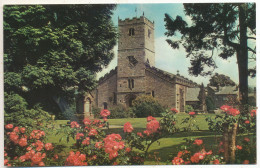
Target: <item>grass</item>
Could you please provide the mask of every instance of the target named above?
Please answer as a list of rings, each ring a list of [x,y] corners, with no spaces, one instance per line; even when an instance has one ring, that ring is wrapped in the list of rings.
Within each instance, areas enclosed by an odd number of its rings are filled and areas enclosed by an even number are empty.
[[[150,157],[145,161],[145,165],[158,165],[156,164],[162,165],[169,164],[172,158],[177,155],[180,146],[185,144],[184,138],[198,138],[203,139],[206,150],[211,150],[216,151],[219,142],[216,141],[216,138],[221,138],[221,135],[215,135],[215,133],[208,130],[208,125],[204,118],[210,117],[214,117],[214,114],[202,114],[196,116],[196,123],[200,129],[199,131],[187,132],[183,132],[177,133],[172,136],[160,139],[158,142],[154,142],[151,146],[149,150]],[[123,126],[126,122],[130,122],[134,128],[134,132],[139,132],[143,131],[146,127],[146,118],[125,118],[123,119],[109,119],[108,121],[110,125],[110,129],[106,130],[106,134],[115,133],[119,133],[124,137]],[[66,140],[59,142],[59,140],[63,135],[55,135],[54,131],[49,133],[47,141],[56,144],[61,150],[63,156],[67,156],[71,148],[76,141],[71,138],[68,144]],[[186,127],[186,124],[181,124],[181,120],[189,116],[188,114],[183,114],[179,113],[181,114],[177,114],[177,120],[176,127]],[[60,124],[66,124],[68,120],[56,120],[54,126],[58,128]],[[160,160],[157,159],[160,158]]]

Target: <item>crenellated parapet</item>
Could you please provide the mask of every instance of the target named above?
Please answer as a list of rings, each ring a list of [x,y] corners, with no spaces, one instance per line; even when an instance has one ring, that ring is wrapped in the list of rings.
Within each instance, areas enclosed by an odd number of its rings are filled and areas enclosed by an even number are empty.
[[[144,16],[140,16],[139,18],[135,17],[131,18],[132,19],[128,18],[124,19],[125,20],[119,19],[118,20],[118,25],[120,26],[124,26],[138,24],[144,24],[144,23],[148,25],[149,27],[154,28],[154,22],[151,21]]]

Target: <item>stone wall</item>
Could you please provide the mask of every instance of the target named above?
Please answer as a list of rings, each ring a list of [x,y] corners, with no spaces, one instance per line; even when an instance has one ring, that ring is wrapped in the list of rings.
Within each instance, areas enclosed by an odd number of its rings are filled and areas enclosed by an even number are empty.
[[[168,81],[152,72],[147,70],[146,73],[146,93],[149,94],[154,95],[154,96],[159,102],[161,104],[170,108],[173,107],[175,107],[175,90],[174,83],[170,81]]]

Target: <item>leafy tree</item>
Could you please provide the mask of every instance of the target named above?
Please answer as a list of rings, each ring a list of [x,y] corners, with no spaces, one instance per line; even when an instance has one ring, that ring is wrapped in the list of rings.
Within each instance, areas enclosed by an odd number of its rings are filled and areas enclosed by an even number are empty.
[[[192,21],[192,25],[190,26],[178,15],[175,20],[165,13],[166,29],[169,31],[165,32],[167,36],[174,36],[178,31],[181,35],[181,39],[168,39],[167,41],[173,49],[178,49],[181,44],[184,47],[187,53],[187,57],[191,58],[191,66],[189,69],[190,74],[197,76],[200,75],[206,75],[211,74],[213,70],[217,67],[213,59],[214,51],[218,50],[218,56],[225,59],[236,55],[239,75],[239,85],[242,96],[242,103],[246,105],[248,94],[248,78],[249,72],[255,74],[254,67],[248,71],[248,59],[255,59],[256,50],[255,46],[256,34],[256,7],[255,3],[221,3],[215,4],[184,4],[185,14],[190,17]],[[250,51],[250,57],[248,56]]]
[[[116,43],[116,30],[112,23],[111,18],[112,12],[116,5],[5,5],[4,9],[4,63],[5,93],[10,94],[16,93],[23,97],[30,108],[39,102],[43,104],[45,109],[49,106],[49,112],[58,107],[53,100],[53,96],[64,97],[75,94],[75,88],[80,93],[92,90],[96,85],[96,78],[95,73],[102,70],[103,66],[107,66],[114,56],[112,50]]]
[[[215,86],[215,87],[219,86],[223,87],[224,86],[235,86],[235,82],[234,81],[230,79],[231,78],[227,76],[222,74],[215,73],[211,78],[209,81],[209,85],[211,86]]]

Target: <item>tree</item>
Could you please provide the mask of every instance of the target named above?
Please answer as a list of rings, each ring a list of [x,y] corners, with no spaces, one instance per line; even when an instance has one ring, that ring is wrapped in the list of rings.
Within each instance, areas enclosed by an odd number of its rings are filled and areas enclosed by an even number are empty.
[[[63,97],[69,94],[73,95],[76,88],[80,94],[91,90],[96,87],[96,78],[95,73],[102,70],[103,67],[108,65],[114,55],[112,50],[116,43],[116,30],[112,23],[111,18],[112,12],[116,5],[6,5],[4,8],[4,66],[5,92],[9,94],[16,93],[23,97],[27,101],[29,108],[40,102],[44,104],[44,108],[48,107],[53,107],[55,104],[52,97]]]
[[[184,4],[185,14],[190,17],[192,21],[192,25],[190,26],[178,15],[175,20],[165,13],[166,29],[169,31],[165,32],[167,36],[174,36],[178,31],[181,35],[181,39],[174,40],[169,38],[167,41],[173,49],[178,49],[181,44],[184,47],[187,53],[187,57],[191,58],[191,66],[189,69],[190,74],[197,76],[200,75],[206,75],[211,74],[213,70],[217,67],[213,59],[214,51],[218,50],[218,56],[225,59],[236,55],[239,75],[239,89],[242,95],[242,104],[246,104],[248,96],[248,75],[255,74],[255,67],[248,70],[248,59],[255,59],[256,50],[255,46],[256,34],[256,7],[255,3],[238,3],[234,4],[228,3],[221,3],[217,4]],[[250,51],[250,57],[248,56]]]
[[[236,85],[234,81],[229,78],[231,77],[225,76],[227,75],[215,73],[211,78],[209,81],[209,85],[211,86],[215,86],[215,87],[219,86],[223,87],[224,86],[234,86]]]

